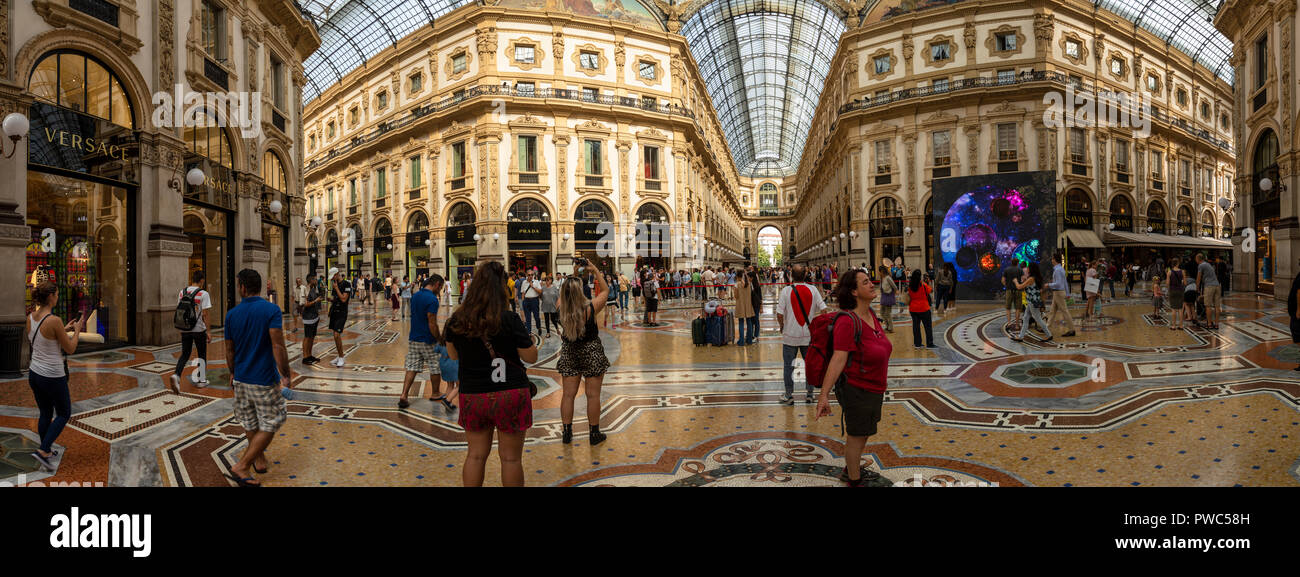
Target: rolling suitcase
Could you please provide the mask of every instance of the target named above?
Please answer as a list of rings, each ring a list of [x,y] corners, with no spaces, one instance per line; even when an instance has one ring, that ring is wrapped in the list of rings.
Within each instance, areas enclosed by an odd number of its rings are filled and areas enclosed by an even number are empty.
[[[707,344],[706,339],[706,319],[703,317],[699,317],[692,321],[692,332],[691,330],[693,344],[697,346],[702,346]]]
[[[724,330],[724,344],[736,343],[736,328],[734,315],[728,312],[722,319]]]
[[[715,346],[722,346],[726,344],[724,340],[725,334],[723,326],[723,319],[716,316],[710,316],[706,321],[706,331],[708,344]]]

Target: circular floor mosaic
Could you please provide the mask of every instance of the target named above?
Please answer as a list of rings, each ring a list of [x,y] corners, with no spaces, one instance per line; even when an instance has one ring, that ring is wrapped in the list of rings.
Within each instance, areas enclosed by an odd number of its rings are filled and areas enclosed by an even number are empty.
[[[657,463],[614,467],[590,472],[559,484],[565,486],[675,486],[679,487],[726,486],[843,486],[844,460],[839,455],[844,448],[841,441],[824,437],[794,433],[775,435],[768,433],[748,433],[714,439],[690,449],[664,451]],[[1022,485],[1019,481],[999,471],[976,464],[941,458],[900,456],[888,444],[868,444],[864,451],[863,465],[880,474],[881,478],[869,484],[874,487],[907,486],[989,486]]]

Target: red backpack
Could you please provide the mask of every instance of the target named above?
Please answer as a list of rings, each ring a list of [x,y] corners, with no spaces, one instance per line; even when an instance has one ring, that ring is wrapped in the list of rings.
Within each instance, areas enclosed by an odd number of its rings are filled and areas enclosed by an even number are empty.
[[[854,342],[860,342],[861,338],[860,318],[854,313],[841,311],[834,314],[822,314],[814,317],[810,325],[810,344],[804,355],[805,363],[805,373],[807,385],[814,388],[821,388],[823,383],[830,360],[834,352],[834,328],[837,321],[842,317],[851,317],[854,322]],[[841,373],[840,380],[846,378]],[[850,353],[850,363],[852,360],[852,353]]]

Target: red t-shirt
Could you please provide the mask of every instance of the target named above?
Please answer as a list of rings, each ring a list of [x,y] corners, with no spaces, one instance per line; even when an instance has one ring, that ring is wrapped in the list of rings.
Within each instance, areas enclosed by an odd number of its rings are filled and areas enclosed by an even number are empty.
[[[910,312],[919,313],[929,311],[930,309],[929,297],[931,290],[928,284],[922,282],[918,291],[908,291],[909,299],[908,307]]]
[[[834,351],[847,351],[851,354],[843,372],[849,385],[875,393],[884,393],[887,386],[888,361],[892,352],[892,344],[882,331],[879,319],[874,317],[871,322],[860,318],[855,321],[853,316],[839,318],[834,327]],[[854,322],[858,322],[861,333],[861,341],[854,342]],[[869,323],[874,321],[874,329]]]

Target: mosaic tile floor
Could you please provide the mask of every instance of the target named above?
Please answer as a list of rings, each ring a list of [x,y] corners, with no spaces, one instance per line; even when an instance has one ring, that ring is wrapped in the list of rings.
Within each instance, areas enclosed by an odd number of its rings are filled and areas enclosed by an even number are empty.
[[[884,475],[878,484],[995,483],[1001,486],[1300,485],[1300,372],[1300,347],[1291,343],[1283,305],[1236,293],[1225,298],[1229,313],[1220,330],[1170,330],[1143,299],[1119,299],[1104,306],[1105,319],[1080,325],[1078,337],[1016,342],[1006,332],[1004,311],[989,304],[963,303],[958,313],[935,317],[936,350],[913,350],[910,321],[897,319],[888,393],[879,432],[869,440],[863,464]],[[531,374],[540,389],[523,457],[529,485],[758,486],[836,485],[844,465],[839,418],[814,419],[800,392],[793,408],[779,403],[782,375],[780,337],[769,304],[761,320],[762,336],[754,347],[693,347],[688,330],[695,304],[666,303],[657,328],[638,326],[639,316],[603,318],[603,340],[611,365],[602,394],[602,427],[609,439],[595,448],[586,443],[585,398],[577,400],[574,444],[560,444],[557,338],[547,339]],[[301,331],[288,333],[298,395],[289,405],[290,418],[269,449],[271,469],[259,478],[268,486],[459,485],[466,448],[456,415],[430,403],[427,382],[408,410],[397,409],[408,324],[371,311],[355,312],[345,336],[346,368],[301,366]],[[197,389],[185,378],[180,396],[164,389],[180,347],[136,347],[72,357],[74,416],[59,441],[65,452],[50,481],[102,482],[112,485],[229,486],[223,472],[243,449],[242,430],[232,419],[228,370],[216,343],[208,365],[212,387]],[[0,482],[35,470],[29,457],[37,414],[25,380],[0,381]],[[318,339],[314,353],[326,362],[334,358],[333,340]],[[499,463],[494,456],[488,463],[486,484],[500,483]]]

